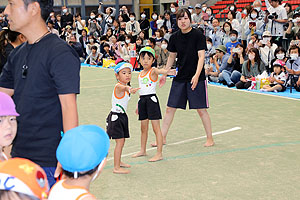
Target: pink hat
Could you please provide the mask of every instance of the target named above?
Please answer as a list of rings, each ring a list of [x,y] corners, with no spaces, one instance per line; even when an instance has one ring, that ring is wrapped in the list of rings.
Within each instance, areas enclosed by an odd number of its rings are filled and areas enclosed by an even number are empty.
[[[14,116],[18,116],[20,115],[16,112],[15,105],[11,97],[8,95],[4,93],[0,92],[0,116],[9,116],[9,115]]]
[[[277,66],[284,67],[285,63],[284,61],[277,59],[273,64],[273,66]]]

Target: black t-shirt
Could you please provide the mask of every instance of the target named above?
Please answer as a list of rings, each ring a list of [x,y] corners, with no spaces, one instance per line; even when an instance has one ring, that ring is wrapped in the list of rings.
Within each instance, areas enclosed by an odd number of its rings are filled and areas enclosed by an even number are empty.
[[[17,118],[18,124],[18,129],[12,150],[12,156],[27,158],[44,167],[56,167],[56,150],[61,138],[61,132],[63,128],[61,105],[59,98],[59,94],[66,94],[79,93],[80,75],[80,62],[77,53],[64,41],[60,39],[54,34],[50,34],[42,38],[38,43],[32,44],[24,43],[12,51],[0,77],[0,87],[14,89],[14,94],[13,98],[16,105],[17,112],[21,115]],[[27,71],[23,66],[28,66]]]
[[[177,61],[178,71],[177,75],[174,80],[182,82],[189,82],[195,74],[197,69],[198,61],[198,50],[207,50],[205,36],[198,30],[193,28],[189,33],[183,34],[180,30],[171,35],[168,46],[168,51],[172,52],[177,53]],[[205,80],[205,71],[203,68],[199,77],[199,81]]]

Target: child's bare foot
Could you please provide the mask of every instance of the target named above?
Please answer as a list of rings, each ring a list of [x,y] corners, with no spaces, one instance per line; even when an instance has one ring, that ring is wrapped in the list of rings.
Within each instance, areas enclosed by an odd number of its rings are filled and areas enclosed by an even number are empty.
[[[133,155],[132,158],[141,157],[142,156],[146,156],[146,153],[144,152],[138,152],[138,153]]]
[[[131,172],[129,170],[121,168],[114,168],[113,173],[118,174],[128,174]]]
[[[152,162],[154,162],[159,161],[163,159],[162,154],[156,154],[156,155],[147,161]]]
[[[213,140],[207,140],[205,144],[204,143],[204,147],[210,147],[215,145],[213,144],[215,144]]]
[[[120,165],[120,167],[125,168],[130,168],[131,166],[131,165],[121,162]]]

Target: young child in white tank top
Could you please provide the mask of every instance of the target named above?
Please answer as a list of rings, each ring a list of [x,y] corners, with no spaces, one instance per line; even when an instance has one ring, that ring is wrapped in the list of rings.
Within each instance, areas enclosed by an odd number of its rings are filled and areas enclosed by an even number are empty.
[[[163,141],[162,135],[160,127],[160,119],[162,118],[158,99],[156,95],[156,87],[158,80],[158,75],[161,74],[168,75],[166,74],[175,75],[176,70],[172,70],[160,69],[152,67],[152,65],[155,61],[155,51],[150,47],[145,47],[140,50],[139,56],[139,61],[143,67],[143,69],[140,73],[138,77],[139,84],[140,90],[139,89],[140,98],[138,103],[138,107],[137,112],[141,121],[141,151],[133,156],[134,157],[146,156],[146,148],[148,132],[148,124],[150,119],[156,136],[157,150],[157,154],[148,161],[153,162],[158,161],[163,159],[162,151]]]

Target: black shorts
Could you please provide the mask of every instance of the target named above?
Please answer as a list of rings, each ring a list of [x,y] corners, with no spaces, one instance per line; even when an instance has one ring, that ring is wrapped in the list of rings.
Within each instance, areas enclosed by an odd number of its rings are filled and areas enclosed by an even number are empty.
[[[199,81],[195,89],[193,91],[191,88],[191,83],[189,82],[180,82],[173,80],[168,100],[168,104],[167,105],[168,107],[186,109],[187,100],[189,103],[189,109],[205,109],[209,108],[208,96],[207,89],[207,85],[206,81]]]
[[[144,95],[140,96],[138,103],[139,120],[147,120],[145,119],[152,120],[158,120],[162,119],[161,111],[160,108],[159,101],[156,95],[157,94],[151,94],[149,95]]]
[[[270,87],[275,87],[273,86],[279,85],[283,88],[279,91],[277,92],[283,92],[287,89],[286,88],[284,85],[280,84],[270,84]]]
[[[107,128],[107,134],[108,134],[110,139],[116,139],[127,138],[131,137],[129,135],[128,118],[126,113],[122,113],[110,112],[106,120],[107,125],[106,130]]]

